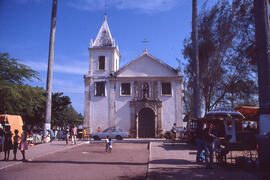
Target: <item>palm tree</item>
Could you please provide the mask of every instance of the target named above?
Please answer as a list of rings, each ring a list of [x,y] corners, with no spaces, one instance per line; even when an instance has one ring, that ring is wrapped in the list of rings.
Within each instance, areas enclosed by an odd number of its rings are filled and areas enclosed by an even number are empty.
[[[193,77],[194,84],[193,85],[193,117],[195,118],[199,118],[200,116],[200,95],[199,76],[199,69],[198,50],[198,23],[197,4],[197,0],[193,0],[192,3],[192,38],[193,54],[192,56],[194,68]]]
[[[256,49],[257,56],[258,76],[259,94],[260,116],[260,135],[265,133],[270,132],[270,90],[270,53],[270,32],[269,27],[268,4],[268,0],[254,0],[254,7],[255,23]]]
[[[46,107],[45,122],[43,129],[43,134],[46,135],[47,135],[47,129],[50,129],[51,127],[51,119],[52,95],[52,83],[53,67],[54,55],[55,39],[56,21],[57,2],[57,0],[53,0],[52,10],[51,23],[50,35],[49,50],[48,66],[47,77],[46,91],[47,93]]]

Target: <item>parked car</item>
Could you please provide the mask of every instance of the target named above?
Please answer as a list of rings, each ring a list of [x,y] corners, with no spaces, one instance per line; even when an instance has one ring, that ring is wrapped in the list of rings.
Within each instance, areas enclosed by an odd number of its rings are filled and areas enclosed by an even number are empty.
[[[124,132],[122,129],[118,128],[117,128],[112,127],[107,129],[102,132],[92,133],[91,136],[94,140],[99,140],[103,138],[106,138],[108,135],[108,137],[113,139],[114,138],[118,140],[123,140],[121,139],[126,138],[130,135],[129,134],[128,132]]]

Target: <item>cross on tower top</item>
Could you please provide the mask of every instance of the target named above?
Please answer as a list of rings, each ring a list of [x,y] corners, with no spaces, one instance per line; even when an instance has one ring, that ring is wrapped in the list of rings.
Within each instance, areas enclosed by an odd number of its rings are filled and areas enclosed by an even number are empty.
[[[105,13],[103,14],[107,14],[108,8],[108,0],[105,0],[104,9],[105,7]]]
[[[147,52],[147,50],[146,46],[149,41],[147,40],[146,39],[145,37],[143,41],[140,42],[144,43],[144,52]]]

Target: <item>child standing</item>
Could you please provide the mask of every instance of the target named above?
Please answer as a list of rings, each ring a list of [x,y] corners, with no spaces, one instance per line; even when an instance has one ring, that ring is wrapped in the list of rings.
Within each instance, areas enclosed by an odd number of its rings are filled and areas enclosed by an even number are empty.
[[[110,137],[109,140],[108,144],[109,148],[108,152],[111,152],[112,150],[112,141]]]
[[[19,149],[21,152],[23,157],[22,161],[24,162],[27,161],[25,157],[25,150],[28,150],[27,135],[26,129],[24,125],[23,127],[23,131],[21,135],[21,140],[19,145]]]
[[[66,145],[70,144],[69,143],[69,140],[70,134],[68,129],[67,128],[66,135]]]
[[[105,147],[105,152],[107,152],[109,147],[109,136],[107,136],[105,140],[106,148]]]
[[[14,159],[12,160],[16,161],[17,160],[16,157],[18,146],[18,142],[20,138],[18,134],[19,131],[16,129],[14,132],[15,134],[13,138],[13,147]]]

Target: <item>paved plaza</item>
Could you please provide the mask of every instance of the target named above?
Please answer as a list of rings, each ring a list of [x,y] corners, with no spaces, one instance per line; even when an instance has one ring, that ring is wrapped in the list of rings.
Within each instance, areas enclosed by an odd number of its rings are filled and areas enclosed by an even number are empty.
[[[27,154],[28,162],[14,161],[0,161],[0,179],[3,180],[7,179],[12,180],[21,179],[19,180],[34,179],[43,180],[63,179],[67,180],[72,179],[111,180],[155,180],[198,179],[205,179],[209,180],[214,179],[237,179],[241,178],[247,180],[267,179],[268,175],[257,174],[253,172],[249,172],[230,167],[216,167],[213,170],[207,169],[202,165],[197,165],[195,162],[196,149],[191,145],[182,142],[178,142],[174,144],[168,141],[158,140],[154,139],[150,140],[140,140],[132,139],[113,143],[113,151],[109,153],[104,152],[105,146],[103,142],[99,141],[93,141],[90,143],[85,141],[81,141],[76,145],[67,145],[62,141],[55,141],[51,143],[38,145],[28,148]],[[20,159],[20,152],[18,152],[18,158]],[[13,158],[12,153],[10,158]]]

